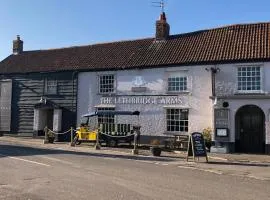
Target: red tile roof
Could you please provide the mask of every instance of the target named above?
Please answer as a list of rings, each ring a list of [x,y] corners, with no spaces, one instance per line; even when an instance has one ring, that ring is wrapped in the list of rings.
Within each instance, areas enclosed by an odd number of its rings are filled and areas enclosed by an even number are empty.
[[[214,29],[198,31],[189,33],[170,36],[167,40],[161,41],[157,41],[153,38],[142,39],[129,41],[123,41],[108,43],[66,48],[46,50],[26,51],[18,55],[11,55],[5,59],[0,64],[0,73],[14,73],[56,71],[77,70],[99,70],[139,68],[143,68],[172,65],[190,65],[205,64],[226,63],[241,62],[266,61],[270,60],[270,23],[258,23],[256,24],[245,24],[228,26]]]

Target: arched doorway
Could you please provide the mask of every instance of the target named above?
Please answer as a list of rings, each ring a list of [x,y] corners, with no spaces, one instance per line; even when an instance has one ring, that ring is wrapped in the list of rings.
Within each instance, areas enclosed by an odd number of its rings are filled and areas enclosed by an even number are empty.
[[[236,150],[237,152],[252,153],[264,153],[265,145],[265,116],[263,112],[258,106],[252,105],[246,105],[238,109],[236,116]]]

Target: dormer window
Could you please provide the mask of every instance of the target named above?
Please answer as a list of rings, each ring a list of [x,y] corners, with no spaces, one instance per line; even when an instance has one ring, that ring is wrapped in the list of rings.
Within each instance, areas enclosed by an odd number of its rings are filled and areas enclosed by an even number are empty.
[[[260,66],[245,66],[241,67],[238,67],[238,91],[241,92],[260,92],[262,89],[262,85],[261,87],[262,80],[261,75],[262,75]]]

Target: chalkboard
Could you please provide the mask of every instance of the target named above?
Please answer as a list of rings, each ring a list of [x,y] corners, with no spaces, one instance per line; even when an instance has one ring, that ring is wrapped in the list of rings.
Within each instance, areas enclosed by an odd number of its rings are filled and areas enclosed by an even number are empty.
[[[195,157],[206,157],[206,161],[208,162],[207,154],[205,144],[204,138],[202,133],[197,132],[193,132],[189,137],[188,149],[187,156],[187,162],[189,156],[193,156],[194,161],[195,159]]]

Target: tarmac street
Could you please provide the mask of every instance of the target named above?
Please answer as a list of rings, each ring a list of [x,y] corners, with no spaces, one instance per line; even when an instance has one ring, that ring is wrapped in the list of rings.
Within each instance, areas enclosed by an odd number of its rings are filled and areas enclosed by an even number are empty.
[[[20,144],[16,144],[0,140],[0,199],[15,200],[15,199],[30,200],[43,200],[47,199],[54,200],[94,199],[103,200],[130,200],[128,199],[141,200],[177,199],[190,200],[205,199],[212,200],[221,199],[248,200],[259,199],[266,200],[270,199],[270,180],[257,179],[251,177],[239,176],[226,173],[220,168],[214,164],[207,168],[203,165],[190,164],[186,165],[178,159],[162,157],[158,158],[145,156],[133,156],[125,154],[111,154],[76,151],[70,151],[66,149],[57,149],[41,148]],[[269,166],[256,166],[262,171],[269,170]],[[237,168],[237,165],[227,166]]]

